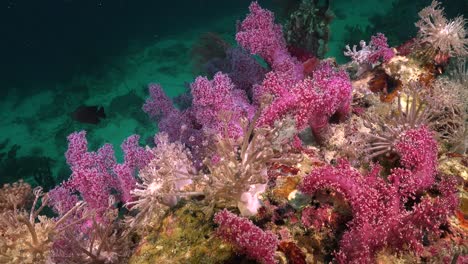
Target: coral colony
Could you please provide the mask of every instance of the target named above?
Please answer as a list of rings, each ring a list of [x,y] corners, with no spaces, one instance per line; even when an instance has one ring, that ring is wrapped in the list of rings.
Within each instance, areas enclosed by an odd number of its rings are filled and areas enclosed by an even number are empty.
[[[276,23],[274,14],[253,1],[249,8],[250,13],[237,26],[236,40],[239,47],[224,46],[226,58],[210,65],[213,74],[209,77],[197,77],[190,85],[190,105],[177,108],[158,84],[149,84],[149,97],[142,108],[158,125],[159,131],[154,137],[154,145],[141,147],[137,135],[130,136],[120,145],[125,155],[123,163],[117,163],[112,145],[107,144],[95,151],[88,150],[85,130],[68,135],[68,149],[65,155],[72,172],[70,178],[47,193],[22,181],[4,186],[0,191],[0,263],[360,263],[468,263],[467,219],[468,215],[466,136],[468,39],[463,16],[448,20],[439,2],[434,2],[419,12],[418,35],[397,47],[390,47],[384,34],[376,33],[369,41],[346,47],[344,54],[352,61],[340,66],[332,59],[317,59],[318,44],[294,46],[285,38],[282,26]]]

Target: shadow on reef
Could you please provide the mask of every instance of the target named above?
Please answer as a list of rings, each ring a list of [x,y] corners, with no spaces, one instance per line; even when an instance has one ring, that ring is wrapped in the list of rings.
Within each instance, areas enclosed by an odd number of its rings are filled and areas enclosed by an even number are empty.
[[[29,178],[34,181],[36,186],[41,186],[47,191],[53,188],[58,182],[53,175],[51,168],[55,161],[48,157],[40,155],[30,155],[19,157],[18,158],[17,153],[21,146],[15,144],[10,147],[10,149],[5,149],[8,144],[8,140],[6,140],[0,144],[0,184],[11,183],[22,179],[25,180]]]

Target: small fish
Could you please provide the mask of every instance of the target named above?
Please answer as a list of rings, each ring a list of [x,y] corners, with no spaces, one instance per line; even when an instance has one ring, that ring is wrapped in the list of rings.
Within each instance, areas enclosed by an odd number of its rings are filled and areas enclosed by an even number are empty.
[[[75,120],[82,123],[94,124],[98,124],[101,120],[101,119],[106,118],[105,111],[104,113],[104,108],[101,106],[90,106],[80,105],[75,111],[71,113],[71,117]]]

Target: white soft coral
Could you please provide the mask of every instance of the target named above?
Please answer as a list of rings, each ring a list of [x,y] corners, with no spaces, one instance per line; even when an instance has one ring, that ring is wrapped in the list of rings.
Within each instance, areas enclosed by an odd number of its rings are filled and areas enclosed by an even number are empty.
[[[192,157],[188,149],[180,142],[170,142],[167,134],[162,132],[156,135],[155,140],[157,146],[148,150],[153,154],[154,158],[144,168],[139,171],[139,177],[141,180],[131,192],[135,200],[126,204],[130,209],[139,211],[133,219],[129,219],[130,226],[134,227],[140,223],[149,221],[156,220],[169,208],[177,204],[180,198],[198,194],[184,190],[189,185],[193,183],[192,179],[197,174],[192,162]]]
[[[452,20],[448,20],[444,15],[444,9],[440,7],[440,3],[436,1],[433,1],[430,6],[424,8],[418,13],[420,20],[414,24],[419,28],[418,37],[421,42],[430,44],[434,48],[441,52],[455,57],[468,55],[468,45],[467,30],[465,29],[466,21],[463,16],[459,16]]]

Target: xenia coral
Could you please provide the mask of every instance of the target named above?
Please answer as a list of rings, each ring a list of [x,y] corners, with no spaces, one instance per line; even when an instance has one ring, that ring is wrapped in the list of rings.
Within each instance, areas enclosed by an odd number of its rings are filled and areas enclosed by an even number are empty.
[[[33,190],[34,198],[30,211],[28,213],[25,209],[16,208],[4,211],[0,213],[0,232],[2,239],[0,239],[0,263],[42,263],[51,262],[54,239],[62,234],[64,231],[66,221],[78,210],[85,205],[83,202],[76,203],[73,207],[60,217],[55,219],[40,215],[41,211],[48,205],[49,198],[48,195],[43,193],[41,188],[39,187]]]
[[[218,136],[215,140],[213,148],[213,155],[205,160],[206,165],[209,171],[202,181],[206,187],[205,191],[207,198],[217,204],[221,204],[225,207],[236,206],[239,208],[242,214],[248,216],[256,214],[260,206],[257,196],[264,191],[268,180],[267,171],[269,165],[275,162],[282,164],[294,164],[300,161],[300,155],[294,153],[290,153],[291,149],[290,143],[294,134],[294,123],[289,119],[276,122],[274,127],[271,130],[266,128],[258,128],[254,129],[258,114],[256,116],[250,124],[244,119],[244,135],[241,139],[235,140],[228,137],[224,137]]]
[[[54,241],[52,257],[55,263],[103,263],[108,264],[125,262],[131,253],[130,249],[131,241],[123,234],[126,227],[119,219],[118,214],[118,209],[113,206],[114,202],[113,198],[109,198],[109,206],[98,222],[86,208],[74,215],[74,218],[67,222],[62,228],[64,230]]]
[[[428,101],[431,105],[429,121],[429,125],[432,130],[436,131],[439,139],[448,145],[448,149],[460,153],[465,153],[468,145],[466,141],[468,129],[466,121],[468,114],[468,90],[468,81],[463,82],[463,77],[458,74],[458,80],[454,78],[441,77],[435,80],[431,88],[431,95]],[[466,73],[464,78],[468,80]]]
[[[0,213],[7,210],[11,210],[23,208],[26,204],[31,193],[31,186],[27,183],[21,180],[12,184],[5,184],[0,190]]]
[[[452,20],[447,19],[444,13],[444,9],[439,6],[441,2],[432,1],[431,5],[423,9],[418,13],[420,20],[414,24],[419,28],[418,34],[418,38],[420,42],[429,44],[433,49],[444,54],[447,54],[453,57],[460,56],[464,56],[468,55],[468,35],[465,28],[466,20],[463,16],[459,16]]]

